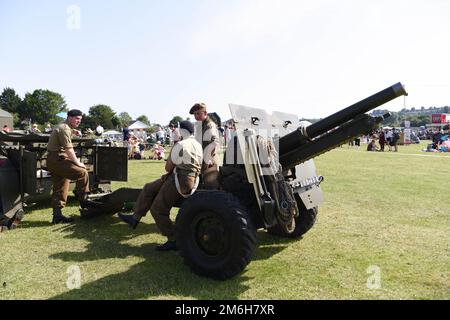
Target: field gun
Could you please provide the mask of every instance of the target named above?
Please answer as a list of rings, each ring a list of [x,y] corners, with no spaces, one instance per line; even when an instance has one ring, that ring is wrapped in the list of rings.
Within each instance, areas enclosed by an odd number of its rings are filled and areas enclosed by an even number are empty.
[[[194,273],[216,279],[227,279],[240,273],[250,261],[256,248],[256,230],[262,228],[274,235],[292,238],[300,238],[314,225],[318,211],[318,207],[323,201],[323,195],[320,187],[323,177],[317,175],[313,159],[321,154],[362,135],[366,135],[377,129],[380,124],[389,114],[375,118],[365,113],[398,97],[407,94],[402,84],[398,83],[309,126],[298,126],[299,118],[293,114],[278,112],[268,114],[265,110],[232,104],[229,106],[236,131],[225,152],[219,178],[220,186],[219,190],[205,190],[200,187],[196,192],[181,203],[175,224],[177,244],[181,256]],[[90,217],[102,214],[113,214],[123,209],[126,203],[136,201],[140,189],[120,189],[97,199],[97,205],[82,208],[82,216]]]

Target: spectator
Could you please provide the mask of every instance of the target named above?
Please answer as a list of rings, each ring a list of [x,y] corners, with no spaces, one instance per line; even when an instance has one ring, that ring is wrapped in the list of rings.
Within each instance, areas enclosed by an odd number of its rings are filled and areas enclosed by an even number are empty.
[[[398,152],[398,148],[397,145],[400,138],[400,135],[398,131],[394,129],[392,129],[392,133],[393,131],[391,142],[392,140],[392,147],[394,147],[394,152]]]
[[[381,130],[379,136],[380,151],[384,152],[385,145],[386,141],[385,133],[384,130]]]
[[[11,130],[6,123],[3,127],[2,131],[3,133],[7,133],[11,132]]]
[[[164,148],[161,144],[159,140],[158,140],[154,146],[152,150],[153,151],[153,155],[152,160],[161,160],[163,159],[165,155],[164,152],[165,152]]]
[[[36,123],[32,125],[32,127],[31,132],[36,133],[41,133],[40,129],[39,129],[37,124]]]
[[[175,125],[171,123],[169,126],[169,128],[171,132],[170,140],[172,141],[172,144],[174,144],[181,140],[180,139],[181,136],[179,131],[176,125]]]
[[[99,136],[103,136],[102,135],[104,131],[104,128],[99,124],[98,124],[95,130],[95,135]]]
[[[165,134],[164,130],[160,127],[158,127],[158,131],[156,133],[156,140],[161,142],[161,144],[164,144],[164,140]]]
[[[388,130],[385,135],[386,141],[388,144],[389,151],[392,151],[393,141],[392,142],[393,135],[393,131],[390,131]],[[393,128],[392,130],[394,130]]]
[[[50,124],[51,123],[47,123],[46,127],[44,129],[44,133],[50,133],[52,132],[52,128]]]
[[[139,146],[139,142],[137,137],[136,136],[132,136],[131,140],[130,138],[131,152],[130,159],[137,159],[137,160],[141,159],[141,156]]]
[[[372,139],[370,143],[369,143],[367,147],[367,151],[377,151],[377,149],[375,139]]]
[[[138,145],[141,158],[142,159],[146,158],[144,157],[145,147],[145,143],[143,138],[141,138]]]
[[[126,147],[127,147],[128,154],[129,156],[131,152],[130,145],[129,140],[130,142],[130,134],[127,123],[125,124],[122,130],[123,136],[123,146]]]

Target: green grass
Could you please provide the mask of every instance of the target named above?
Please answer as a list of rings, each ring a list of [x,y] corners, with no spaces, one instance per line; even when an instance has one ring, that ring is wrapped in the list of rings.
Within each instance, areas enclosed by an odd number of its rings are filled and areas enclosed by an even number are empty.
[[[0,264],[0,300],[5,299],[450,299],[449,270],[450,204],[449,200],[450,154],[435,154],[419,152],[426,145],[422,145],[400,146],[399,152],[371,153],[355,148],[342,147],[316,158],[317,172],[325,177],[322,187],[326,202],[320,207],[317,224],[300,240],[289,240],[271,236],[261,229],[258,233],[258,246],[255,256],[243,273],[230,280],[220,282],[193,275],[175,252],[161,253],[154,250],[156,245],[166,240],[159,234],[150,213],[134,232],[114,216],[107,216],[91,221],[78,220],[74,225],[50,225],[51,213],[48,201],[28,210],[20,228],[0,234],[1,253]],[[139,187],[163,173],[163,161],[129,161],[129,183],[113,183],[114,189],[124,186]],[[66,283],[69,276],[67,268],[75,265],[81,269],[81,289],[68,290]],[[377,266],[381,272],[381,288],[369,289],[366,282],[371,275],[367,271],[370,266]],[[76,202],[71,202],[65,210],[66,214],[78,216]]]

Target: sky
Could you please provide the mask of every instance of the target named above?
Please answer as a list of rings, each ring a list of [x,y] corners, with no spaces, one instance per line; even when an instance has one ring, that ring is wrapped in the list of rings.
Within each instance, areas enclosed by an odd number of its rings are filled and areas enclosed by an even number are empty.
[[[409,95],[405,98],[397,98],[380,108],[395,111],[402,109],[450,105],[450,0],[379,0],[373,1],[351,0],[141,0],[96,0],[48,1],[0,0],[0,90],[10,86],[22,97],[36,89],[49,89],[63,95],[69,107],[87,112],[92,105],[107,104],[117,113],[127,112],[134,118],[145,114],[152,123],[167,124],[174,115],[189,117],[189,108],[197,102],[207,103],[209,112],[217,112],[223,120],[230,119],[229,103],[297,114],[301,118],[319,118],[327,116],[398,82],[404,83]]]

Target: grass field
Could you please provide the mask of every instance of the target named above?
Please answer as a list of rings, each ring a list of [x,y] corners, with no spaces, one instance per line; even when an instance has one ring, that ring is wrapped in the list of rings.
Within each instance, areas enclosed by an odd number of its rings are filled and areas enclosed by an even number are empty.
[[[450,269],[449,241],[450,231],[450,154],[435,154],[420,152],[422,145],[400,146],[399,152],[371,153],[364,151],[365,144],[360,149],[344,146],[316,158],[317,172],[325,177],[322,187],[326,202],[320,207],[317,224],[301,240],[291,240],[274,237],[261,230],[257,233],[259,246],[253,259],[242,274],[230,280],[221,282],[199,277],[191,273],[176,252],[159,253],[154,247],[165,240],[158,232],[150,214],[144,218],[138,228],[134,231],[115,217],[107,216],[91,221],[78,220],[72,225],[50,225],[51,211],[47,202],[28,210],[20,228],[0,234],[0,300],[7,299],[450,299],[449,273]],[[124,186],[141,187],[146,182],[158,177],[163,171],[163,162],[145,160],[129,162],[129,183],[113,183],[114,189]],[[69,289],[74,272],[80,270],[81,289]],[[66,214],[78,216],[76,203],[72,201],[65,210]]]

